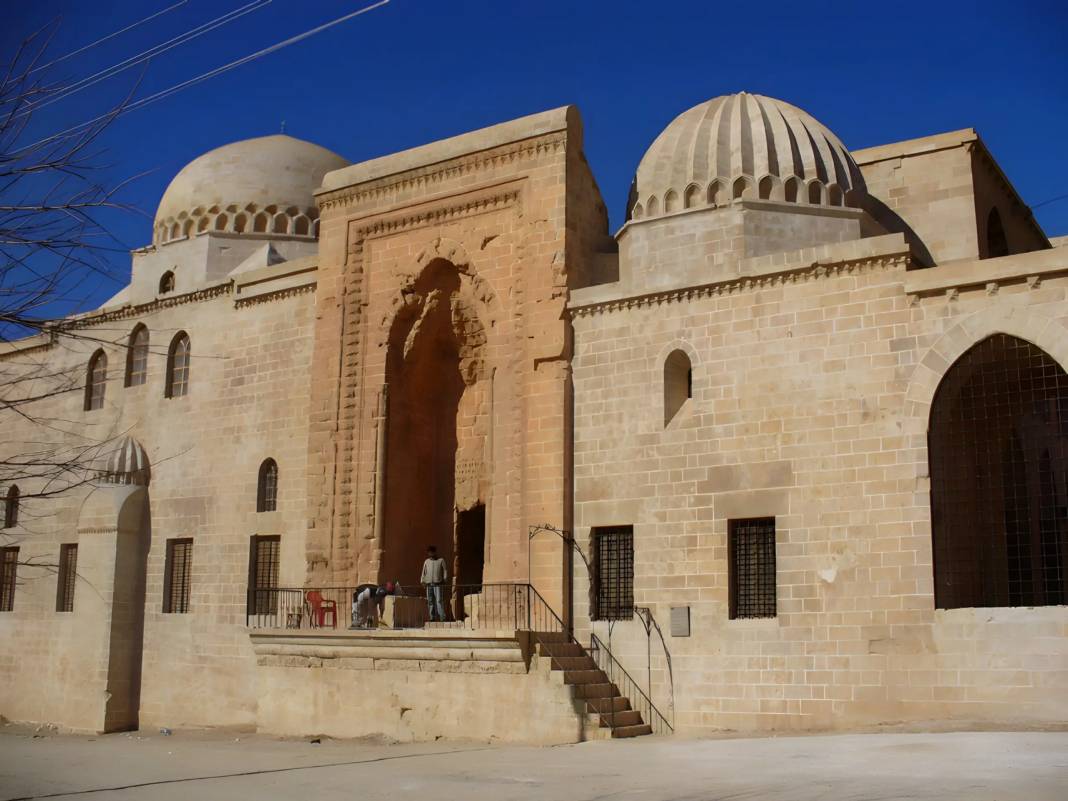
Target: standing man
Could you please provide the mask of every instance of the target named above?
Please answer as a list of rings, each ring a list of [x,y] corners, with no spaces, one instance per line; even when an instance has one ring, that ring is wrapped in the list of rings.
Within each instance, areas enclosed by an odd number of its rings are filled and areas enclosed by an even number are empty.
[[[421,583],[426,589],[426,593],[429,617],[431,622],[437,620],[445,622],[445,614],[443,600],[443,585],[447,579],[447,572],[445,559],[438,557],[436,547],[432,545],[427,548],[427,557],[422,568]]]

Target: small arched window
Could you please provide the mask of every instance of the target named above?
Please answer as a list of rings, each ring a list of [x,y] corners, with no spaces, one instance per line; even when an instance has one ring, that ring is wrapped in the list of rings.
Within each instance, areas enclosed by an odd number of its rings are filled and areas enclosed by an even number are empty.
[[[127,352],[125,383],[125,387],[139,386],[145,384],[147,375],[147,364],[149,344],[149,334],[147,328],[143,325],[137,325],[130,337]]]
[[[102,349],[95,352],[89,362],[86,381],[84,409],[88,411],[103,408],[107,376],[107,360],[106,355]]]
[[[997,208],[992,208],[987,218],[986,237],[986,258],[995,258],[1009,255],[1009,247],[1000,214]]]
[[[759,181],[758,190],[759,199],[770,199],[771,197],[774,186],[774,181],[770,176],[766,176]]]
[[[808,185],[808,202],[811,204],[817,205],[821,203],[823,197],[822,186],[818,181],[814,181]]]
[[[179,332],[173,339],[168,352],[167,376],[165,392],[166,397],[173,398],[187,395],[189,386],[190,354],[190,340],[186,332]]]
[[[272,458],[268,458],[260,466],[258,478],[257,503],[257,512],[269,512],[276,511],[277,503],[278,469],[277,464]]]
[[[161,277],[159,283],[159,294],[166,294],[175,290],[175,277],[173,271],[165,271]]]
[[[7,492],[5,500],[4,528],[12,528],[18,525],[20,493],[19,488],[15,485],[11,485]]]
[[[692,364],[686,353],[681,350],[675,350],[665,359],[663,384],[664,398],[664,426],[668,425],[688,399],[692,397]]]

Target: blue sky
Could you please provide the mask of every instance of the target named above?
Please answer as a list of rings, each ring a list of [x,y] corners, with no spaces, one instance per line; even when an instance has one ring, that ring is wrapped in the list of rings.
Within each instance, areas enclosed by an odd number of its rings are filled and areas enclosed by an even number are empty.
[[[1068,5],[1063,2],[770,2],[621,2],[392,0],[390,5],[122,118],[104,136],[105,176],[116,180],[144,173],[122,196],[143,212],[108,219],[112,232],[130,249],[148,243],[154,209],[172,175],[200,153],[234,140],[286,130],[358,161],[556,106],[578,104],[586,129],[585,149],[609,209],[613,229],[622,223],[629,180],[646,147],[676,114],[712,96],[743,90],[778,97],[806,109],[854,149],[965,127],[976,127],[1027,203],[1035,205],[1068,192],[1068,162],[1064,149],[1068,111]],[[142,97],[364,5],[343,0],[275,0],[268,6],[160,57],[152,63],[135,92]],[[63,17],[51,54],[60,55],[176,2],[172,0],[6,0],[1,38],[6,61],[23,36],[59,15]],[[182,7],[65,63],[56,76],[83,77],[238,6],[250,0],[188,0]],[[34,123],[42,133],[81,122],[132,90],[135,69],[42,111]],[[1049,235],[1068,234],[1067,199],[1036,208],[1036,216]],[[88,305],[105,300],[118,286],[88,287]],[[115,256],[116,274],[128,274],[129,259]]]

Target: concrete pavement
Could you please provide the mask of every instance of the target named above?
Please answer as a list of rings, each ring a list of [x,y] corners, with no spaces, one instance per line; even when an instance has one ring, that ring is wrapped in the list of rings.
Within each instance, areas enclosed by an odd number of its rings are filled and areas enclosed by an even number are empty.
[[[9,725],[0,730],[0,801],[28,798],[91,799],[99,801],[216,799],[238,801],[429,798],[474,801],[620,799],[717,801],[722,799],[871,801],[941,799],[977,801],[1065,801],[1068,797],[1068,732],[895,733],[700,740],[646,738],[545,748],[440,743],[409,745],[324,740],[321,744],[221,732],[178,732],[169,737],[151,733],[86,736],[34,735]]]

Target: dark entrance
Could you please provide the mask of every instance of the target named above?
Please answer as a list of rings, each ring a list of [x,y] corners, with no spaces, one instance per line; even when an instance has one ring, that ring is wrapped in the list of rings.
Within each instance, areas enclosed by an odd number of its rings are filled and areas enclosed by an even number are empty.
[[[463,593],[480,592],[483,579],[485,548],[485,506],[481,503],[468,510],[462,511],[458,514],[456,537],[456,567],[455,572],[457,583],[463,587]]]

